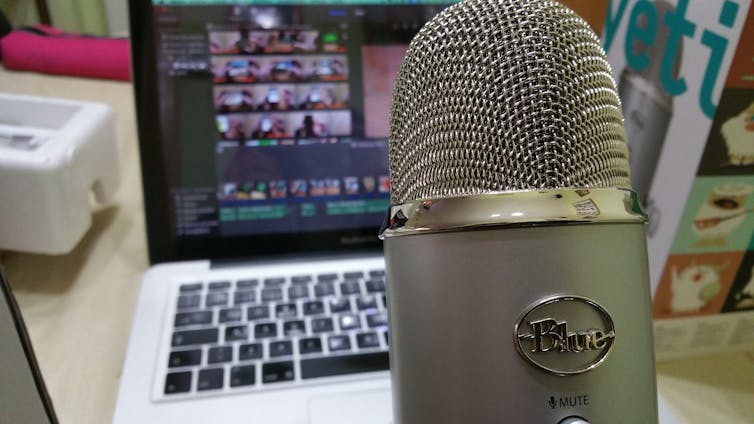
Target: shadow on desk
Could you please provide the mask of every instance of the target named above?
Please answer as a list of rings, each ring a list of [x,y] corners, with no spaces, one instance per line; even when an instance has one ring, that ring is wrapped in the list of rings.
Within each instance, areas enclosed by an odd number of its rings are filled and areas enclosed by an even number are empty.
[[[119,211],[118,206],[110,206],[92,213],[92,225],[84,236],[78,243],[71,252],[63,255],[49,255],[15,252],[4,252],[2,258],[4,262],[12,262],[19,256],[23,255],[23,260],[25,264],[23,277],[14,275],[9,271],[9,279],[16,282],[11,284],[14,292],[30,292],[53,295],[62,293],[70,289],[71,285],[78,280],[81,270],[96,246],[99,236],[107,231],[113,232],[111,228]]]

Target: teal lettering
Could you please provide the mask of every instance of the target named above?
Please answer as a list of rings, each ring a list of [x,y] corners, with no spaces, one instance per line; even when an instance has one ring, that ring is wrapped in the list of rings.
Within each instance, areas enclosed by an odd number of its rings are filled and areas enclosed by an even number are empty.
[[[723,25],[729,28],[733,28],[738,12],[739,8],[738,4],[730,1],[726,1],[723,6],[723,7],[719,16],[718,22]]]
[[[646,0],[642,0],[637,3],[632,10],[630,17],[626,35],[624,48],[627,64],[636,71],[640,71],[646,68],[650,63],[648,48],[654,43],[657,27],[657,15],[653,4]]]
[[[701,43],[710,48],[710,55],[703,79],[700,89],[699,100],[699,104],[701,109],[706,116],[711,119],[713,118],[717,107],[712,100],[713,91],[728,42],[726,38],[706,30],[701,37]]]
[[[667,26],[669,31],[666,48],[662,60],[660,74],[660,78],[663,86],[668,94],[675,96],[686,92],[687,86],[684,77],[674,78],[673,73],[674,63],[684,36],[691,38],[695,34],[696,25],[686,19],[685,17],[688,6],[688,0],[679,0],[675,12],[669,11],[665,13],[664,22]]]
[[[701,40],[702,44],[710,48],[710,55],[703,79],[700,89],[699,100],[699,104],[701,109],[706,116],[711,119],[713,118],[716,110],[716,105],[712,100],[714,87],[718,78],[721,65],[728,45],[728,40],[724,37],[708,30],[704,30]],[[717,21],[724,26],[732,29],[738,14],[738,5],[729,1],[725,1]]]
[[[625,12],[627,5],[627,0],[621,0],[615,15],[611,15],[611,11],[613,8],[613,0],[608,0],[607,15],[605,21],[605,32],[604,49],[609,52],[613,40],[619,24]]]

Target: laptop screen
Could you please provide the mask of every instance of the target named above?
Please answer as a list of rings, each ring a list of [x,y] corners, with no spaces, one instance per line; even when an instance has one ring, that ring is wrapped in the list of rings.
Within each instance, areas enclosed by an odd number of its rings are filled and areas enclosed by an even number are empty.
[[[402,58],[414,33],[446,5],[430,2],[381,0],[364,3],[349,1],[267,1],[168,0],[154,1],[149,12],[148,49],[134,53],[141,142],[149,150],[159,143],[159,171],[145,168],[145,191],[159,190],[150,184],[153,174],[161,175],[160,197],[165,197],[160,237],[168,237],[179,245],[203,246],[230,240],[279,239],[300,240],[325,234],[364,234],[373,242],[389,204],[389,190],[387,142],[392,87]],[[148,72],[152,66],[154,95],[143,93],[151,89],[137,73]],[[145,97],[152,98],[153,116],[143,117]],[[156,119],[147,135],[144,120]],[[152,202],[146,193],[148,221]],[[154,61],[135,56],[152,53]]]

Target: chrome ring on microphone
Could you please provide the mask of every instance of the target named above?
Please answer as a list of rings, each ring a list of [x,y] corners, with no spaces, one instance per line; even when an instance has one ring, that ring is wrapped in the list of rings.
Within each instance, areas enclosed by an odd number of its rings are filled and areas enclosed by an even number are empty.
[[[616,223],[647,223],[647,215],[640,206],[636,193],[629,189],[617,188],[586,188],[582,189],[560,189],[511,191],[435,199],[418,200],[390,207],[379,236],[382,239],[395,236],[464,230],[493,226],[516,227],[553,224]]]

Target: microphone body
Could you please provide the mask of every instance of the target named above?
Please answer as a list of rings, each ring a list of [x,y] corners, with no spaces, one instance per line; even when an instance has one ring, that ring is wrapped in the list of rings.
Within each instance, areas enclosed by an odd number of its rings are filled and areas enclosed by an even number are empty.
[[[584,423],[657,424],[657,413],[649,285],[644,224],[620,219],[582,222],[497,225],[441,231],[426,217],[417,218],[416,234],[387,237],[385,243],[390,319],[391,364],[395,423],[557,423],[576,416]],[[425,214],[444,214],[442,200],[421,211]],[[547,201],[563,201],[553,193],[537,193]],[[520,204],[515,195],[503,195],[503,203]],[[598,309],[583,299],[599,305],[611,317],[607,321]],[[578,372],[602,361],[592,370]]]
[[[630,184],[628,150],[617,88],[598,38],[583,20],[562,5],[548,0],[465,0],[444,10],[418,31],[401,65],[393,95],[389,138],[391,206],[382,231],[386,261],[394,416],[394,424],[495,423],[578,424],[656,424],[658,419],[644,213]]]

